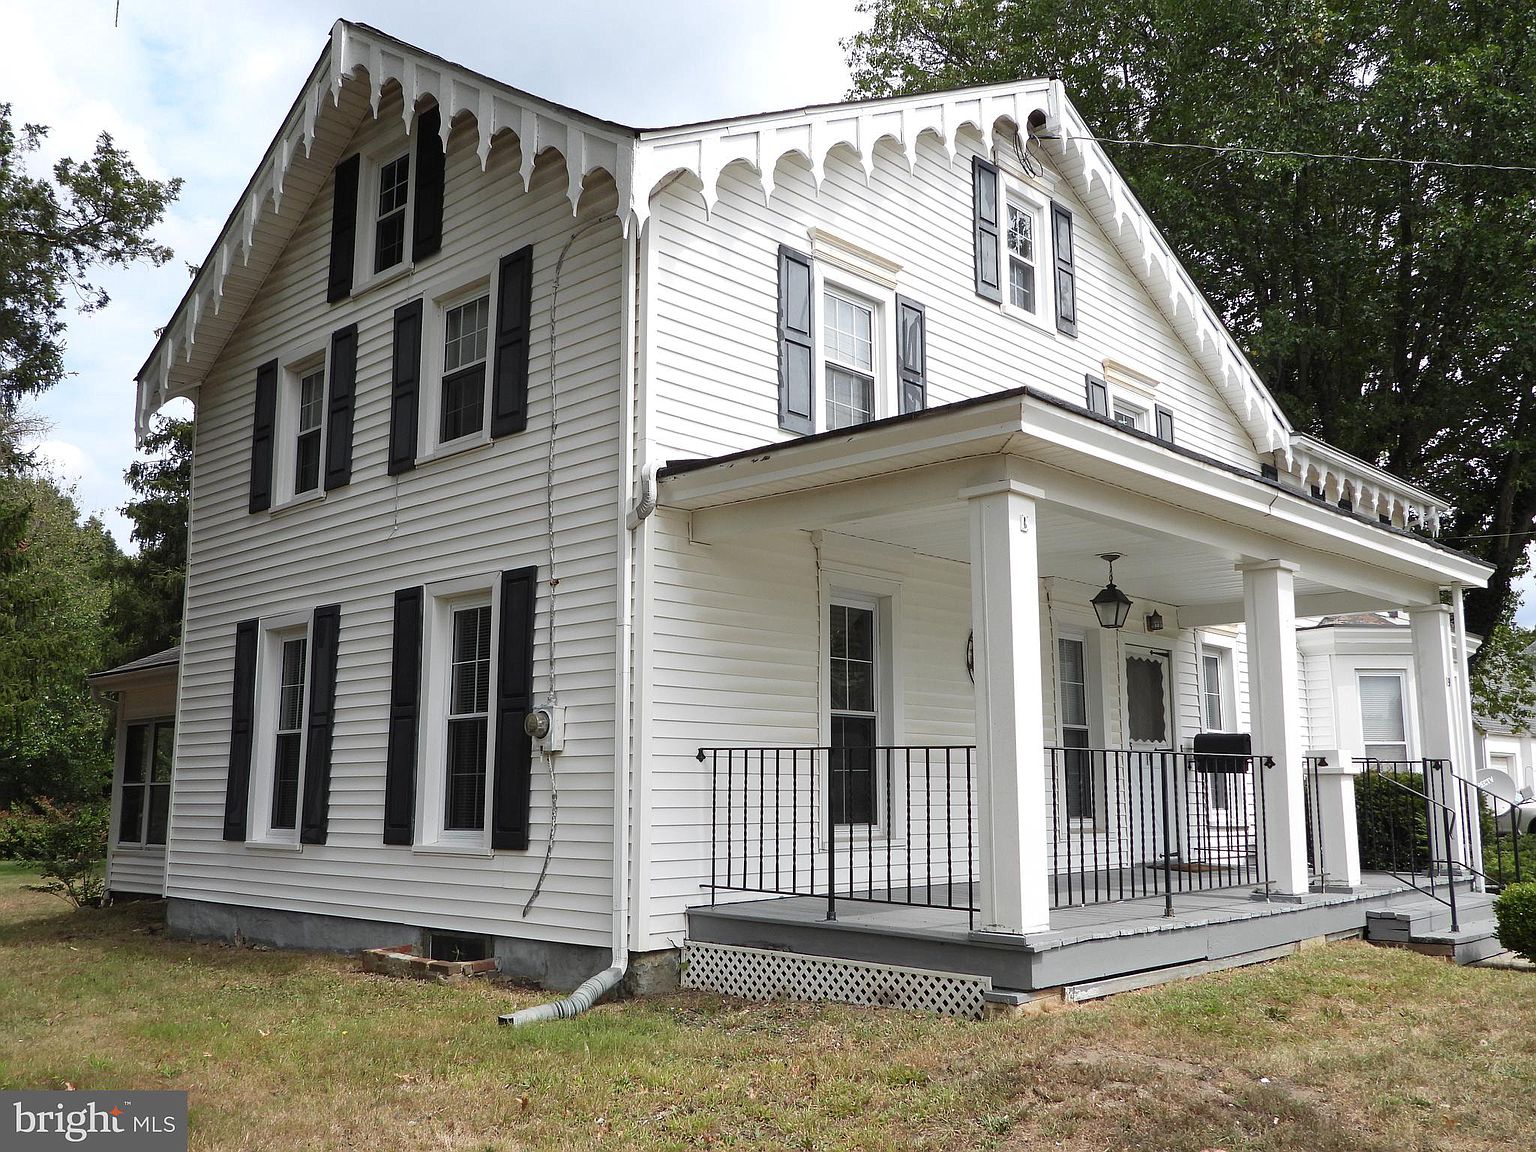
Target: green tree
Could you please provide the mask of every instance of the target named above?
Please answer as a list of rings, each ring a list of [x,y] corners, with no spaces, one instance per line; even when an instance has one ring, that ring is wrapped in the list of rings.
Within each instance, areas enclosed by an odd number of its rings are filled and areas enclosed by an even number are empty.
[[[1530,730],[1536,722],[1536,673],[1525,650],[1536,640],[1536,634],[1515,625],[1513,606],[1484,639],[1470,679],[1474,711],[1480,716],[1508,725],[1517,732]]]
[[[1458,508],[1446,536],[1497,566],[1490,591],[1469,596],[1469,627],[1485,635],[1505,616],[1536,518],[1536,284],[1536,176],[1528,172],[1204,151],[1111,143],[1116,140],[1241,146],[1291,152],[1397,157],[1457,164],[1531,165],[1536,158],[1536,8],[1499,0],[1387,3],[1382,0],[1111,0],[1091,6],[1056,0],[865,0],[872,26],[846,43],[856,95],[879,95],[1043,75],[1057,76],[1297,426],[1450,497]]]
[[[184,419],[164,418],[158,420],[141,447],[142,456],[128,468],[124,478],[136,496],[121,509],[133,522],[132,539],[138,546],[138,554],[116,557],[108,571],[112,586],[107,618],[110,635],[105,663],[110,666],[136,659],[180,642],[186,566],[188,509],[191,470],[192,422]]]
[[[109,710],[91,699],[84,677],[102,666],[109,587],[101,575],[118,553],[114,543],[97,518],[81,520],[74,498],[45,475],[34,472],[0,477],[0,499],[28,508],[25,526],[0,566],[0,809],[18,800],[47,796],[62,803],[99,797],[110,778]]]
[[[10,104],[0,104],[0,413],[13,414],[18,400],[52,388],[64,375],[64,313],[70,294],[87,313],[105,306],[109,297],[91,278],[99,266],[126,266],[144,259],[158,266],[171,258],[172,250],[154,241],[149,234],[180,192],[181,180],[158,181],[142,176],[126,153],[116,148],[110,135],[102,133],[89,160],[62,159],[53,166],[51,180],[29,173],[27,162],[48,131],[36,124],[13,125]]]

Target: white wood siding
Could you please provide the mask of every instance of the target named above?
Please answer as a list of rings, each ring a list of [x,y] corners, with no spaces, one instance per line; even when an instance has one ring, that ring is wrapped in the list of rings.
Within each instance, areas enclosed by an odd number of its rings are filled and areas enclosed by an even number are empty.
[[[980,138],[966,131],[952,165],[931,135],[919,140],[915,175],[888,141],[880,145],[869,183],[852,155],[834,151],[818,195],[808,165],[787,158],[777,169],[775,191],[765,208],[757,181],[740,168],[727,169],[719,182],[720,200],[706,218],[697,183],[682,179],[657,195],[650,227],[655,230],[658,264],[653,434],[659,459],[713,456],[784,438],[778,424],[777,345],[777,246],[782,243],[809,252],[808,229],[818,226],[900,265],[897,291],[927,306],[929,407],[1027,384],[1082,406],[1085,373],[1103,374],[1106,358],[1121,362],[1158,381],[1157,401],[1174,411],[1178,443],[1256,469],[1258,458],[1251,440],[1066,182],[1048,173],[1045,186],[1074,212],[1077,261],[1078,337],[1060,336],[1047,314],[1043,328],[976,297],[973,282],[971,156],[980,150]],[[1037,279],[1051,276],[1048,237],[1042,237]],[[887,316],[885,343],[895,346]]]
[[[162,895],[165,887],[166,846],[144,845],[118,845],[118,833],[127,727],[130,723],[174,718],[177,704],[176,670],[173,666],[165,672],[165,683],[136,685],[118,689],[111,815],[106,872],[107,887],[110,891]],[[173,773],[172,789],[174,796],[175,781]]]
[[[553,270],[563,243],[589,216],[611,214],[616,194],[606,178],[589,182],[580,220],[572,218],[559,157],[543,157],[525,194],[516,149],[503,143],[481,173],[472,132],[462,126],[451,137],[447,160],[443,250],[408,276],[364,290],[331,307],[325,301],[332,195],[328,179],[202,389],[198,404],[188,610],[168,892],[170,896],[588,944],[606,944],[611,904],[614,636],[622,240],[612,215],[573,244],[561,273],[557,328],[559,433],[554,468],[556,612],[554,631],[560,701],[568,707],[567,748],[558,758],[559,826],[550,874],[530,914],[521,916],[549,835],[550,783],[535,760],[530,850],[483,857],[434,855],[381,843],[394,591],[402,587],[537,564],[536,691],[542,696],[550,682],[551,589],[544,500],[550,414],[550,311]],[[330,602],[342,605],[328,845],[265,852],[220,840],[228,750],[235,625],[242,619],[305,610]],[[393,311],[401,302],[471,280],[487,263],[530,242],[534,247],[529,429],[394,478],[386,475]],[[315,503],[265,515],[246,512],[255,372],[260,363],[325,341],[332,331],[354,320],[359,329],[352,483]],[[352,149],[405,140],[397,95],[361,127]]]

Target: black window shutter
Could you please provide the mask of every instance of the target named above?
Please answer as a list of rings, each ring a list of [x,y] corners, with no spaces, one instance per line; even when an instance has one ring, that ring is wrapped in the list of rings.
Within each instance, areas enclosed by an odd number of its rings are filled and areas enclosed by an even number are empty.
[[[812,335],[814,311],[813,285],[810,256],[781,245],[779,249],[778,308],[779,345],[779,421],[781,428],[794,433],[814,432],[812,370]]]
[[[353,286],[360,156],[354,155],[337,165],[334,175],[333,213],[327,296],[329,303],[350,297]]]
[[[995,165],[979,157],[973,157],[973,195],[975,290],[978,295],[991,301],[1001,303],[1002,299],[999,256],[999,172]]]
[[[247,818],[254,721],[257,644],[259,622],[255,619],[240,622],[236,628],[234,668],[231,710],[231,734],[222,838],[226,841],[243,842],[247,837]]]
[[[352,465],[353,420],[355,392],[358,329],[355,323],[334,331],[331,339],[327,405],[324,487],[327,491],[350,484]]]
[[[1155,407],[1156,433],[1157,438],[1171,444],[1175,441],[1174,422],[1173,413],[1160,405]]]
[[[418,415],[420,398],[421,344],[423,302],[418,299],[401,306],[394,312],[393,335],[390,435],[387,474],[395,475],[412,470],[415,466],[418,440]]]
[[[413,262],[418,262],[436,253],[441,248],[444,198],[445,153],[440,133],[441,117],[439,108],[435,106],[418,115],[416,128],[415,187],[413,193],[413,236],[411,252]]]
[[[340,605],[327,605],[314,610],[310,635],[311,660],[300,841],[309,844],[324,844],[327,838],[339,636]]]
[[[1073,217],[1071,211],[1059,203],[1051,202],[1052,234],[1055,271],[1056,326],[1059,332],[1075,337],[1077,333],[1077,318],[1075,298],[1075,257],[1073,231]]]
[[[524,730],[524,721],[532,707],[535,609],[538,576],[536,566],[502,572],[495,740],[491,848],[525,850],[529,845],[529,814],[531,783],[531,740]]]
[[[392,845],[413,844],[414,814],[418,745],[424,589],[418,586],[399,590],[395,594],[390,706],[386,765],[383,842]]]
[[[272,494],[278,374],[278,362],[274,359],[257,368],[250,468],[249,510],[253,513],[269,509],[272,501]]]
[[[896,296],[897,325],[897,357],[900,390],[899,410],[902,414],[924,410],[926,404],[926,318],[924,306],[904,297]]]
[[[491,436],[496,437],[525,430],[527,423],[527,410],[533,258],[533,247],[527,246],[501,259],[499,266],[492,393]]]
[[[1089,410],[1095,414],[1108,418],[1110,414],[1108,387],[1105,381],[1091,374],[1087,374],[1085,378],[1086,390],[1086,404]]]

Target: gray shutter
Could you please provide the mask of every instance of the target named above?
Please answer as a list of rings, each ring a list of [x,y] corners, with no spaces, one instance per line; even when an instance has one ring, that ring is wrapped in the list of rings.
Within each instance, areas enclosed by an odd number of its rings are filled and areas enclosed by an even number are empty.
[[[309,674],[307,727],[300,838],[303,844],[325,844],[327,837],[339,635],[340,605],[327,605],[314,610],[310,635],[311,664]]]
[[[1000,228],[1000,193],[998,168],[980,157],[973,157],[973,205],[975,290],[978,295],[993,302],[1002,303],[999,248]]]
[[[780,427],[787,431],[804,434],[814,432],[812,379],[814,304],[810,257],[781,244],[779,251],[778,301]]]
[[[236,628],[231,714],[231,731],[222,837],[225,841],[244,841],[247,837],[249,785],[254,727],[256,666],[259,620],[241,621]]]
[[[251,447],[248,510],[253,513],[271,508],[272,497],[278,376],[279,368],[277,360],[272,360],[258,367],[256,377],[253,425]]]
[[[1092,413],[1106,418],[1110,417],[1109,397],[1107,382],[1091,374],[1085,374],[1086,405]]]
[[[350,484],[353,450],[353,423],[358,335],[358,329],[355,323],[334,331],[331,339],[325,439],[325,462],[324,487],[327,491]]]
[[[494,438],[526,429],[530,348],[530,332],[533,256],[532,246],[526,246],[502,259],[499,266],[494,348],[490,431]]]
[[[1158,404],[1155,408],[1156,437],[1170,444],[1175,442],[1174,417],[1170,410]]]
[[[1077,336],[1077,322],[1075,280],[1075,250],[1073,234],[1073,219],[1071,211],[1059,203],[1051,202],[1052,237],[1055,272],[1056,327],[1062,334]]]
[[[528,567],[502,572],[496,703],[491,845],[493,849],[525,850],[529,847],[532,741],[524,730],[524,722],[533,705],[533,670],[537,567]]]
[[[392,845],[413,844],[414,812],[418,751],[424,588],[418,586],[399,590],[395,595],[390,704],[386,764],[383,842]]]
[[[390,429],[387,469],[388,475],[397,475],[414,469],[418,442],[418,417],[420,397],[421,343],[423,304],[419,299],[400,306],[394,313],[393,336]]]
[[[926,407],[926,318],[924,306],[899,295],[896,299],[896,318],[897,358],[900,391],[899,410],[902,414],[921,411]]]
[[[416,125],[417,139],[414,169],[412,262],[419,262],[433,255],[440,250],[442,242],[445,169],[445,152],[441,136],[441,112],[435,105],[419,114]]]
[[[332,302],[348,298],[352,292],[355,255],[360,156],[353,155],[336,166],[334,177],[332,225],[327,292],[327,301]]]

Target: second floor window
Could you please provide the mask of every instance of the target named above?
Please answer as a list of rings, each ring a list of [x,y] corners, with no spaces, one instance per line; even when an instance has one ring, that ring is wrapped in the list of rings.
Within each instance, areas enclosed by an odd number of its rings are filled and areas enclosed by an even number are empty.
[[[379,172],[374,244],[374,273],[382,272],[404,261],[406,253],[407,214],[410,192],[410,157],[408,153],[381,165]]]
[[[301,376],[298,388],[298,403],[295,451],[294,493],[299,494],[315,490],[319,487],[322,450],[322,434],[325,400],[325,368],[323,364]]]
[[[480,432],[485,423],[486,377],[490,299],[488,294],[446,309],[444,314],[443,370],[441,388],[441,407],[440,442],[446,443]]]
[[[830,430],[864,423],[874,418],[875,404],[875,377],[874,346],[875,312],[872,306],[829,289],[824,295],[824,343],[826,403],[825,426]]]

